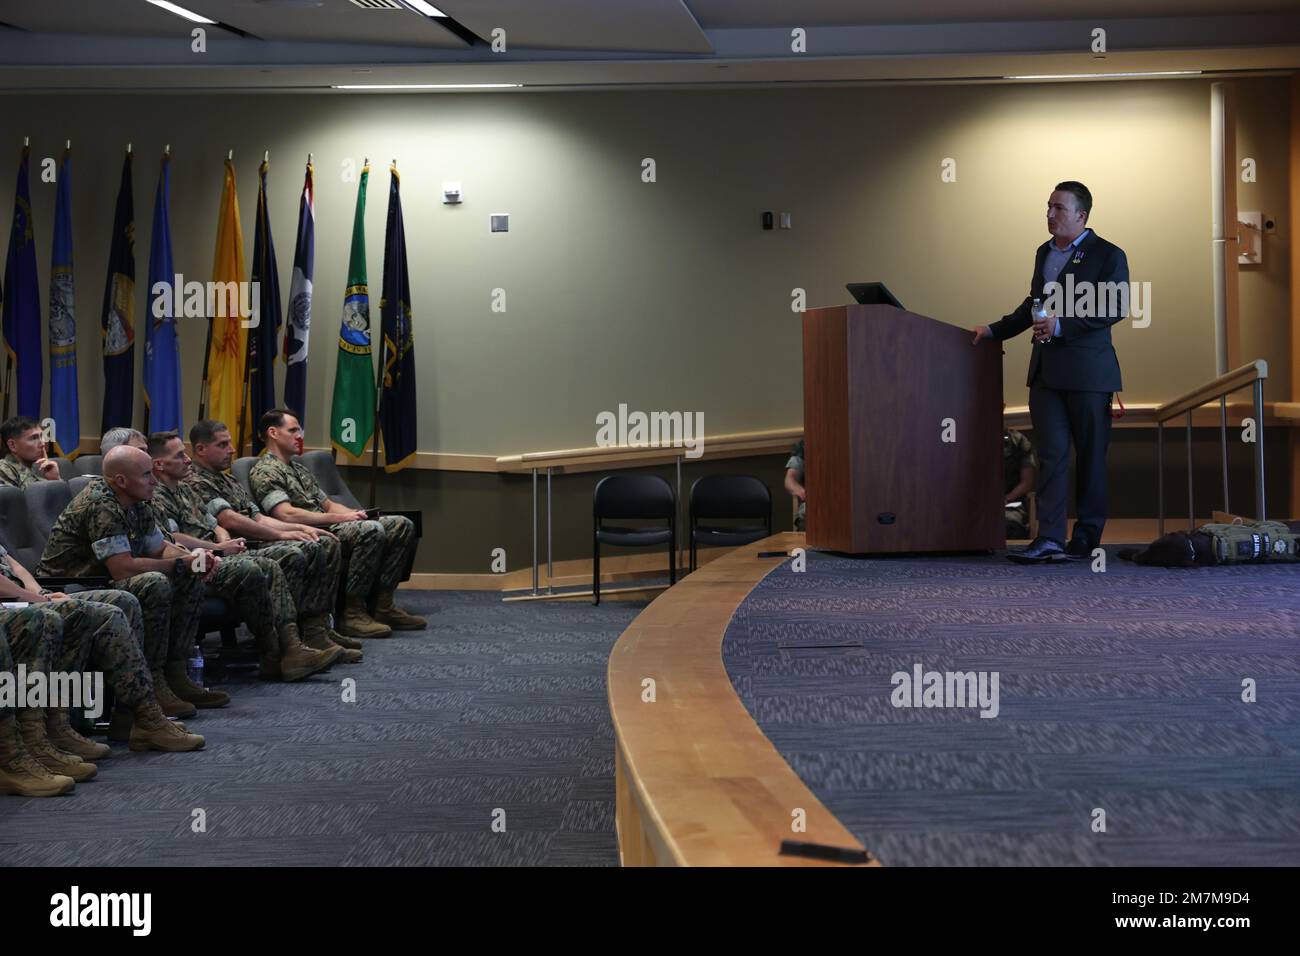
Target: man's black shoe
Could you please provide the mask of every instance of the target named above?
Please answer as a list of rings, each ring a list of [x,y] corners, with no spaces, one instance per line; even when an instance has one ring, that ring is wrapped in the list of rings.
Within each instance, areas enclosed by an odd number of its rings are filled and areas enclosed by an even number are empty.
[[[1088,559],[1092,556],[1093,546],[1087,540],[1077,537],[1071,539],[1066,548],[1066,553],[1069,558],[1076,560],[1084,560]]]
[[[1006,557],[1015,563],[1028,564],[1035,564],[1067,561],[1069,558],[1062,543],[1056,539],[1039,535],[1027,548],[1017,552],[1009,552]]]

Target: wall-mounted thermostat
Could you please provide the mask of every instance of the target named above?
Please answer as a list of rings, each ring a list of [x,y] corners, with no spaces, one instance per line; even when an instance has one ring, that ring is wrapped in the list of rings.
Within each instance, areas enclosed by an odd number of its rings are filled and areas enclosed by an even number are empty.
[[[443,200],[444,204],[457,204],[462,202],[462,184],[459,182],[445,182],[442,184]]]
[[[490,214],[490,231],[494,233],[504,233],[509,231],[509,214]]]

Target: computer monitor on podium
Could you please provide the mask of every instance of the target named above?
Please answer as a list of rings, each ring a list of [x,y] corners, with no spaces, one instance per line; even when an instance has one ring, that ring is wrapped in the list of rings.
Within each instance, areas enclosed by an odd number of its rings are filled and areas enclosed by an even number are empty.
[[[890,305],[903,310],[902,305],[883,283],[877,282],[850,283],[846,287],[857,303],[865,305]]]

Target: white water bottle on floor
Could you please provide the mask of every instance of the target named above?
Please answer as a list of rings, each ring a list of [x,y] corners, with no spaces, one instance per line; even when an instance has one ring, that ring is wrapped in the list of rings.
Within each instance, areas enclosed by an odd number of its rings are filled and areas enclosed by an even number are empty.
[[[205,687],[203,680],[204,672],[204,660],[201,648],[196,643],[192,649],[192,655],[187,662],[187,676],[191,683],[199,687]]]

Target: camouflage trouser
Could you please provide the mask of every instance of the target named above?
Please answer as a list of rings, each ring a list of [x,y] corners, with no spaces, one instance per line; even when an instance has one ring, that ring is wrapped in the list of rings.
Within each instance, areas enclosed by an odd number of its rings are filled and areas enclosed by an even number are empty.
[[[1022,505],[1015,507],[1006,507],[1004,511],[1005,517],[1005,536],[1010,539],[1019,539],[1029,537],[1029,514],[1026,506]]]
[[[187,572],[173,577],[161,572],[147,572],[113,582],[113,587],[130,593],[138,599],[143,617],[144,653],[150,671],[162,670],[168,662],[186,661],[196,640],[204,591],[202,580]]]
[[[62,628],[59,616],[44,605],[30,605],[26,608],[6,609],[0,608],[0,672],[10,673],[17,680],[17,664],[24,663],[28,673],[39,671],[46,674],[53,669],[53,660],[60,651]],[[0,719],[12,718],[17,708],[10,703],[0,702]]]
[[[131,594],[118,590],[93,590],[76,593],[68,598],[30,606],[27,611],[41,612],[44,618],[38,626],[34,621],[26,627],[10,627],[10,646],[15,661],[25,664],[29,672],[39,670],[69,674],[90,671],[102,672],[117,701],[130,708],[153,697],[154,689],[141,647],[143,623],[140,604]],[[52,619],[57,630],[52,634],[49,628]]]
[[[387,515],[375,520],[354,521],[335,525],[331,529],[337,535],[350,559],[346,588],[348,597],[366,596],[375,591],[391,589],[397,586],[415,545],[414,523],[404,516]]]
[[[256,543],[251,545],[257,556],[269,558],[280,566],[292,596],[300,618],[331,613],[336,599],[341,562],[341,548],[337,539],[322,535],[317,542],[301,542],[293,541]]]
[[[793,523],[795,531],[806,531],[806,500],[800,500],[798,503]]]
[[[213,578],[206,586],[208,594],[222,598],[236,610],[255,637],[262,653],[279,658],[277,627],[296,621],[296,608],[285,577],[277,563],[268,557],[246,553],[221,560]]]

